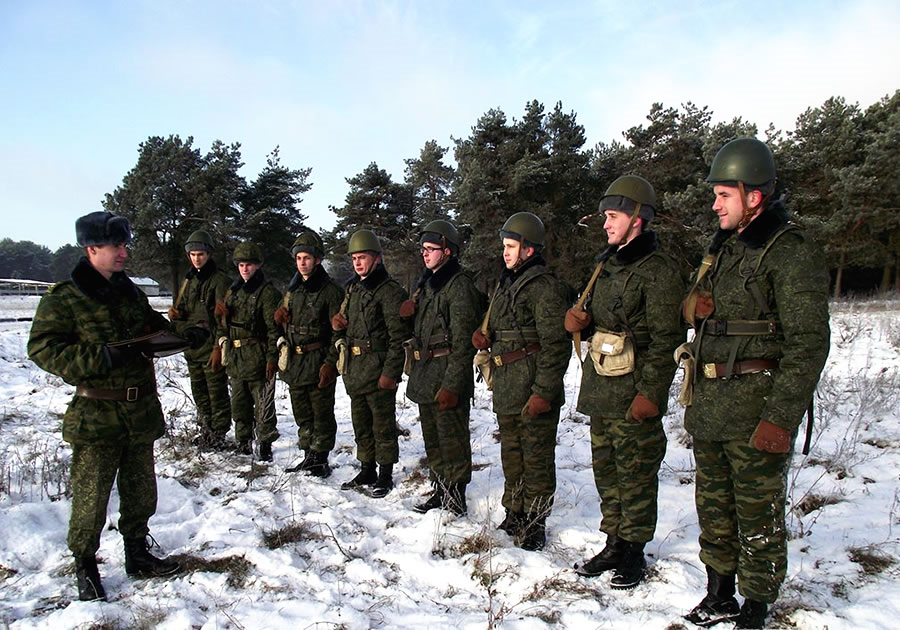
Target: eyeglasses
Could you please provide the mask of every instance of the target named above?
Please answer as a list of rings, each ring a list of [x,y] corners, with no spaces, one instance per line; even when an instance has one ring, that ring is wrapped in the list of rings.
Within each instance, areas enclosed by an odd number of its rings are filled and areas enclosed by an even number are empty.
[[[428,253],[432,253],[442,251],[443,248],[439,247],[432,247],[424,245],[421,248],[421,253],[423,254]]]

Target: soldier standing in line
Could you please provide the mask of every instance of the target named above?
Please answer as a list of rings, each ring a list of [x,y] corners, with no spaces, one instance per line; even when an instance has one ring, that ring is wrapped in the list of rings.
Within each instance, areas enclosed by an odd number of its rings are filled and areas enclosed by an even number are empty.
[[[157,393],[153,362],[134,346],[116,344],[170,327],[164,317],[151,308],[144,293],[123,273],[132,236],[128,219],[103,211],[88,214],[76,220],[77,243],[86,251],[73,270],[70,280],[54,285],[38,304],[27,346],[28,355],[38,366],[75,386],[75,394],[63,418],[63,439],[73,446],[70,468],[72,504],[67,543],[74,556],[79,600],[106,600],[96,561],[112,484],[117,483],[120,507],[118,529],[124,540],[126,574],[134,577],[168,576],[179,570],[179,563],[149,554],[149,518],[156,512],[157,496],[153,442],[164,434],[165,425]],[[209,335],[196,327],[184,330],[194,346],[200,346]]]
[[[507,514],[499,527],[513,537],[522,549],[535,551],[542,549],[546,543],[545,524],[552,507],[556,484],[555,457],[556,436],[561,406],[564,402],[563,378],[572,351],[564,326],[564,317],[569,304],[567,287],[550,272],[541,254],[545,236],[544,225],[535,214],[520,212],[509,217],[500,231],[505,266],[488,310],[487,331],[477,330],[472,334],[472,344],[479,350],[490,349],[493,365],[493,410],[497,414],[500,434],[502,466],[505,478],[502,502]]]
[[[444,220],[434,220],[427,224],[420,236],[421,253],[426,268],[419,280],[412,299],[404,302],[400,312],[406,318],[414,316],[413,337],[407,344],[412,357],[406,396],[418,404],[423,436],[434,490],[429,499],[413,507],[420,514],[436,508],[445,508],[460,516],[467,512],[465,489],[471,480],[472,464],[469,423],[470,403],[474,388],[472,365],[474,350],[469,342],[471,331],[478,325],[483,314],[482,294],[476,289],[470,274],[463,270],[459,261],[459,237],[455,226]]]
[[[592,461],[595,482],[601,501],[601,529],[607,536],[604,549],[576,570],[589,578],[614,569],[611,587],[621,589],[635,587],[645,574],[644,545],[653,538],[657,520],[658,471],[666,450],[666,439],[662,423],[676,366],[671,356],[684,337],[679,308],[686,287],[675,260],[659,251],[657,234],[645,227],[655,216],[657,195],[648,181],[635,175],[624,175],[610,185],[600,203],[609,246],[599,257],[599,263],[578,304],[567,311],[565,325],[580,347],[580,333],[590,335],[590,357],[585,360],[577,410],[590,416]]]
[[[328,458],[329,452],[334,448],[337,430],[334,410],[337,373],[337,350],[332,341],[331,316],[339,310],[344,296],[344,290],[333,281],[321,263],[325,254],[323,241],[316,232],[308,231],[298,236],[290,250],[296,262],[297,272],[289,284],[281,305],[274,311],[274,320],[282,329],[283,335],[278,341],[280,354],[279,363],[281,378],[288,384],[294,419],[298,428],[298,446],[306,455],[298,465],[287,469],[287,472],[306,471],[317,477],[328,477],[331,473]]]
[[[274,315],[282,296],[266,278],[262,270],[263,256],[259,247],[249,241],[237,244],[233,254],[233,260],[241,276],[231,285],[222,301],[216,304],[215,313],[218,318],[218,344],[222,350],[222,359],[230,379],[232,411],[238,453],[252,454],[251,440],[255,437],[258,447],[258,458],[263,461],[272,461],[272,444],[278,437],[274,398],[277,363],[277,342],[279,331]]]
[[[399,450],[395,403],[397,385],[402,376],[404,360],[403,342],[408,337],[409,327],[400,317],[399,309],[408,294],[388,273],[383,264],[381,243],[373,231],[364,229],[356,232],[349,238],[348,249],[356,275],[347,285],[345,298],[340,311],[332,317],[332,329],[346,333],[345,360],[341,362],[345,388],[351,399],[351,414],[357,448],[357,458],[361,463],[361,470],[355,477],[341,485],[344,490],[375,484],[369,496],[382,499],[393,487],[392,472],[394,464],[399,461]]]
[[[683,306],[684,317],[695,329],[694,341],[678,349],[686,365],[682,402],[686,403],[685,427],[692,437],[696,468],[696,503],[700,526],[700,558],[707,570],[708,593],[685,618],[701,627],[736,618],[738,628],[762,628],[771,603],[775,602],[787,569],[787,533],[785,523],[786,479],[798,426],[811,401],[829,350],[828,267],[818,246],[801,229],[790,223],[782,201],[772,199],[777,175],[772,153],[764,143],[752,138],[739,138],[724,145],[713,160],[707,181],[713,184],[719,225]],[[735,596],[735,576],[744,601],[739,609]]]
[[[210,331],[215,329],[215,305],[222,300],[231,282],[227,275],[219,270],[211,255],[214,248],[211,236],[205,231],[199,230],[192,233],[185,244],[185,250],[191,263],[191,269],[187,272],[174,304],[168,311],[170,321],[174,322],[176,332],[195,325]],[[221,348],[216,344],[214,335],[210,334],[209,340],[198,349],[185,351],[193,398],[196,406],[200,431],[198,443],[201,448],[220,450],[228,448],[226,435],[231,426],[231,412],[227,376],[221,362]]]

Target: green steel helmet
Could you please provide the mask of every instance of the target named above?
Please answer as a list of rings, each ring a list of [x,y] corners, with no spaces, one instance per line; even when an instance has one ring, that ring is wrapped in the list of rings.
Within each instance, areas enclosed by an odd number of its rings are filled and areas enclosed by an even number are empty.
[[[264,260],[261,249],[255,244],[248,241],[240,243],[236,246],[232,257],[235,265],[242,262],[258,264],[262,264]]]
[[[347,252],[350,256],[355,253],[368,252],[373,252],[377,254],[382,254],[382,247],[380,241],[373,231],[366,229],[361,229],[352,234],[348,242],[348,248]]]
[[[510,238],[521,242],[526,241],[532,245],[539,246],[543,246],[545,238],[545,230],[544,225],[540,218],[534,214],[529,212],[518,212],[509,217],[504,224],[500,231],[501,238]]]
[[[745,185],[757,188],[761,188],[774,183],[776,176],[775,164],[772,152],[766,144],[754,138],[738,138],[727,143],[718,151],[713,160],[706,181],[713,184],[735,184],[740,181]]]
[[[452,246],[458,247],[459,243],[458,231],[453,224],[445,220],[434,220],[425,225],[420,235],[420,245],[426,242],[436,244],[443,247]]]
[[[324,244],[320,236],[316,233],[312,231],[308,231],[299,235],[295,240],[292,246],[291,251],[292,256],[296,257],[298,253],[307,253],[321,260],[324,258]]]
[[[633,213],[638,203],[642,204],[638,215],[646,221],[652,220],[655,215],[657,201],[654,187],[645,179],[636,175],[624,175],[613,181],[600,201],[599,208],[600,213],[606,210],[618,210],[629,214]]]
[[[188,238],[184,246],[185,252],[198,251],[212,252],[214,249],[212,238],[208,232],[201,230],[196,230]]]

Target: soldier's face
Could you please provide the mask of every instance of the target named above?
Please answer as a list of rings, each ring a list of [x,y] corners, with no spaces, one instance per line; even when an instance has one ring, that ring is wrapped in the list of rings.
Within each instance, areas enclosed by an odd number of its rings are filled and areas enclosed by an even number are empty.
[[[190,251],[189,256],[191,263],[196,269],[200,269],[206,264],[210,257],[209,253],[205,251]]]
[[[505,265],[507,269],[513,269],[526,260],[534,253],[534,247],[529,247],[525,248],[519,241],[509,238],[503,238],[503,257]]]
[[[364,278],[369,275],[376,264],[379,257],[369,252],[359,252],[351,255],[351,258],[354,270],[360,278]]]
[[[611,245],[623,245],[630,241],[640,228],[638,222],[641,219],[636,219],[631,231],[627,230],[632,217],[627,213],[614,210],[605,210],[605,218],[604,229],[607,233],[608,243]]]
[[[96,270],[108,280],[114,272],[123,272],[128,255],[127,246],[123,243],[117,244],[107,244],[95,246],[89,246],[85,248],[89,261]]]
[[[309,277],[313,272],[316,266],[319,262],[319,260],[309,253],[303,252],[299,252],[296,256],[296,264],[298,272],[302,275],[304,279]]]
[[[425,266],[430,270],[434,271],[442,265],[450,254],[449,248],[443,249],[438,245],[426,242],[422,244],[421,251]]]
[[[261,266],[262,265],[258,263],[246,262],[238,262],[238,270],[240,275],[242,279],[246,282],[252,277]]]
[[[741,201],[740,190],[736,186],[714,185],[715,200],[712,208],[719,218],[719,227],[724,230],[733,230],[738,228],[743,216],[743,206]],[[758,190],[753,190],[745,194],[745,201],[749,209],[755,207],[762,203],[762,193]],[[757,215],[762,209],[758,208]]]

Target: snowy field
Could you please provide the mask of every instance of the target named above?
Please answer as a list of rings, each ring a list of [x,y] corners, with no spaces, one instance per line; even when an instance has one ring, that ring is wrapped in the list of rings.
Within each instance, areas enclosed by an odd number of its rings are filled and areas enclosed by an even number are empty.
[[[157,375],[169,432],[156,443],[159,505],[150,529],[164,552],[180,558],[184,569],[172,579],[132,580],[125,575],[121,538],[115,530],[118,506],[114,490],[98,557],[109,603],[79,603],[65,538],[70,502],[68,482],[69,447],[61,440],[61,418],[74,389],[34,366],[25,355],[29,322],[0,323],[0,628],[105,629],[129,628],[222,629],[506,628],[519,630],[549,628],[674,629],[693,627],[680,618],[704,596],[705,571],[698,559],[698,528],[693,499],[693,460],[679,407],[673,403],[664,423],[670,444],[661,472],[659,523],[655,539],[648,545],[649,579],[631,592],[612,591],[607,575],[592,580],[577,576],[570,568],[602,548],[597,495],[591,473],[587,418],[573,411],[581,372],[574,359],[566,376],[567,402],[558,431],[556,507],[548,521],[548,547],[541,553],[521,551],[495,526],[501,519],[502,470],[489,393],[478,388],[472,412],[473,482],[468,489],[469,517],[454,520],[435,511],[420,516],[409,509],[429,492],[417,409],[399,393],[396,413],[403,432],[393,492],[380,501],[339,487],[357,471],[347,397],[339,382],[337,403],[338,433],[333,476],[324,480],[283,472],[299,460],[286,385],[279,382],[276,397],[280,432],[272,465],[260,465],[247,456],[199,453],[190,443],[195,431],[186,365],[180,356],[157,361]],[[832,307],[832,350],[817,396],[816,428],[810,456],[795,455],[789,481],[789,570],[782,593],[769,618],[772,627],[810,629],[894,629],[900,613],[900,302],[839,302]],[[2,297],[0,319],[31,316],[38,298]]]

